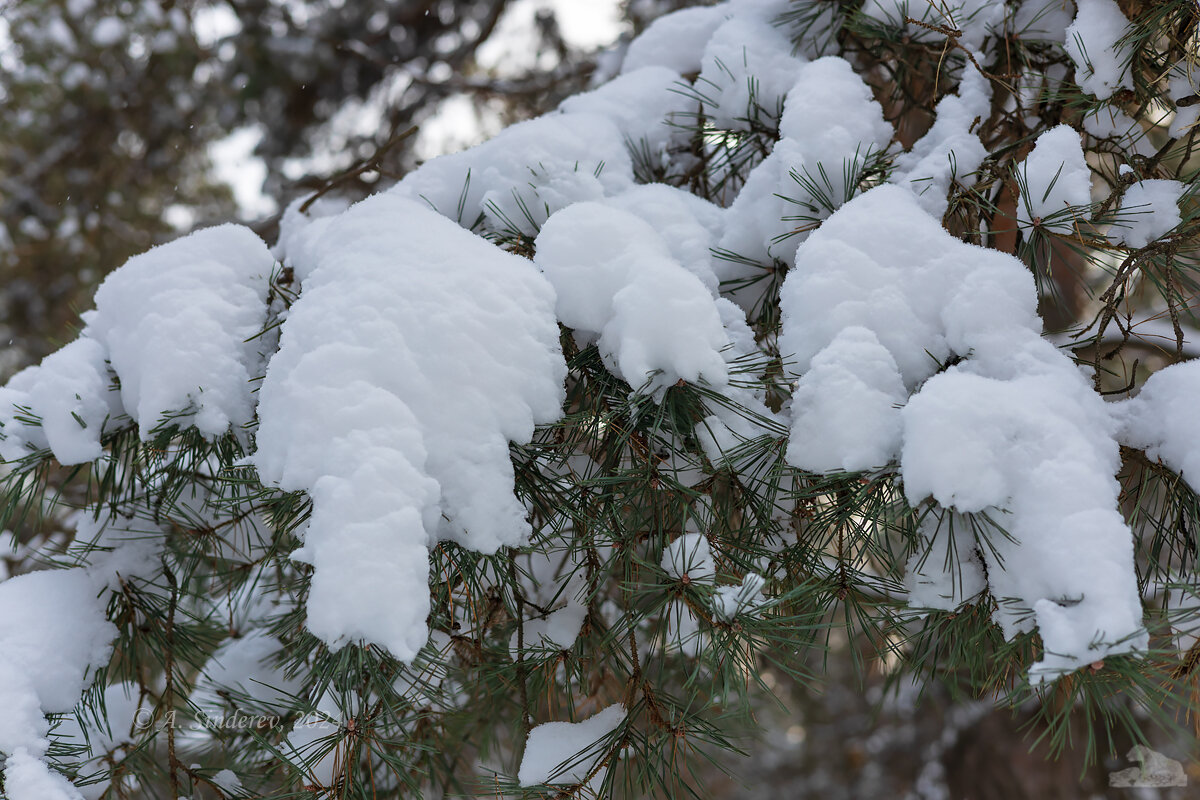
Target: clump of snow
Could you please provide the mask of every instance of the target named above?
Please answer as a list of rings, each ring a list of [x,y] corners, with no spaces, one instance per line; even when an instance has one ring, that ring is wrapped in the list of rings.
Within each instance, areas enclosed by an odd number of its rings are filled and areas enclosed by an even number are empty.
[[[1125,34],[1129,23],[1115,0],[1078,0],[1075,21],[1066,30],[1065,48],[1075,65],[1076,81],[1083,90],[1101,100],[1108,99],[1118,88],[1133,89],[1132,80],[1128,70],[1130,54],[1118,44]]]
[[[1070,5],[1058,0],[1024,0],[1016,5],[1012,18],[1012,31],[1019,37],[1027,40],[1063,43],[1067,35],[1066,30],[1073,20]]]
[[[695,92],[703,99],[702,110],[716,127],[731,130],[751,130],[751,120],[777,121],[782,109],[783,99],[796,80],[804,61],[792,54],[793,48],[783,31],[768,21],[749,15],[738,15],[724,22],[715,32],[705,46],[700,75],[695,84]]]
[[[903,29],[912,40],[933,42],[945,38],[945,34],[906,22],[905,18],[912,18],[931,26],[938,26],[959,31],[958,40],[969,49],[979,50],[986,36],[1000,28],[1005,18],[1005,5],[987,0],[963,0],[959,2],[911,2],[907,0],[865,0],[860,12],[865,18],[872,19],[885,27]]]
[[[621,704],[615,704],[578,723],[562,722],[549,722],[538,725],[530,731],[516,780],[524,787],[546,784],[577,784],[586,782],[588,790],[594,795],[598,795],[607,774],[607,765],[600,766],[601,760],[610,755],[605,741],[622,725],[628,712]]]
[[[894,360],[906,387],[913,389],[953,355],[966,355],[986,330],[1040,330],[1034,285],[1025,268],[1011,256],[958,241],[922,209],[914,195],[898,187],[883,184],[853,199],[827,220],[797,250],[795,267],[787,276],[780,293],[783,324],[779,347],[789,374],[798,379],[810,369],[817,354],[830,345],[846,327],[869,329]]]
[[[642,184],[604,201],[608,205],[630,213],[648,223],[662,239],[674,260],[697,277],[716,298],[719,288],[711,250],[719,240],[725,225],[726,210],[687,191],[664,184]]]
[[[884,149],[894,133],[868,88],[846,60],[838,57],[826,57],[797,67],[785,101],[779,126],[781,138],[770,155],[752,170],[728,212],[720,248],[750,259],[768,263],[775,258],[790,263],[797,243],[807,235],[806,231],[846,201],[855,191],[858,174],[871,153]],[[753,272],[744,265],[728,261],[721,263],[722,281],[745,279]],[[756,305],[763,289],[733,294],[744,308]]]
[[[178,419],[211,438],[248,424],[255,413],[251,369],[259,362],[258,345],[252,338],[265,326],[268,285],[274,262],[264,242],[246,227],[228,224],[198,231],[134,257],[107,277],[96,292],[96,308],[82,315],[87,327],[82,336],[101,342],[119,382],[123,408],[137,421],[144,440],[162,423]]]
[[[333,787],[345,767],[347,743],[340,730],[343,717],[342,711],[330,694],[326,693],[317,702],[315,709],[297,720],[280,749],[281,754],[295,768],[303,773],[310,782],[319,786]]]
[[[139,715],[139,688],[134,684],[124,682],[105,687],[103,720],[99,722],[84,713],[65,717],[55,733],[55,738],[73,747],[86,747],[86,755],[77,772],[84,776],[106,771],[111,767],[113,757],[117,758],[136,741],[138,722],[145,722],[145,718]],[[101,781],[78,787],[77,791],[86,800],[99,800],[107,794],[112,797],[111,783]]]
[[[1195,65],[1185,58],[1171,70],[1168,82],[1168,94],[1173,104],[1184,98],[1200,93]],[[1176,106],[1170,124],[1168,134],[1174,138],[1186,136],[1200,120],[1200,104],[1180,107]]]
[[[1092,136],[1101,139],[1116,139],[1123,149],[1148,157],[1153,156],[1157,148],[1147,135],[1141,125],[1118,108],[1110,106],[1083,117],[1083,129]]]
[[[516,661],[520,644],[524,645],[526,653],[556,654],[573,646],[587,616],[586,596],[588,587],[585,574],[569,553],[548,553],[535,551],[523,557],[518,576],[526,601],[526,612],[541,609],[534,618],[523,620],[521,632],[514,630],[510,640],[510,652]]]
[[[1084,157],[1079,134],[1064,123],[1039,135],[1033,149],[1019,167],[1022,185],[1018,208],[1018,222],[1023,228],[1034,225],[1036,219],[1040,226],[1054,233],[1070,234],[1075,220],[1091,202],[1090,172]]]
[[[106,619],[104,601],[98,598],[94,579],[83,569],[37,571],[0,582],[0,710],[0,752],[9,755],[5,767],[5,787],[11,800],[55,800],[80,797],[76,789],[41,760],[48,749],[46,713],[66,713],[74,707],[83,691],[89,670],[106,662],[116,630]]]
[[[748,613],[765,603],[761,593],[767,582],[765,578],[755,573],[747,573],[743,578],[741,583],[719,587],[714,593],[712,600],[714,612],[717,618],[728,621],[734,620],[737,616]]]
[[[14,461],[39,450],[50,449],[61,464],[69,465],[84,463],[99,458],[102,452],[100,439],[105,430],[115,426],[115,419],[124,413],[107,363],[105,347],[95,339],[82,337],[46,357],[41,364],[27,368],[13,376],[7,385],[0,389],[0,455],[6,460]]]
[[[1149,458],[1160,460],[1184,478],[1195,490],[1200,491],[1200,445],[1200,416],[1195,413],[1196,398],[1200,396],[1200,360],[1192,360],[1163,368],[1150,376],[1135,397],[1113,405],[1113,411],[1121,426],[1119,438],[1122,443],[1145,451]]]
[[[899,451],[901,435],[900,407],[907,401],[907,393],[900,372],[892,355],[868,328],[853,326],[841,330],[829,345],[813,358],[809,368],[800,378],[793,394],[792,409],[793,421],[786,454],[787,462],[804,469],[820,472],[839,470],[854,471],[883,466],[894,459]]]
[[[1119,221],[1114,227],[1113,233],[1130,247],[1141,248],[1156,240],[1178,225],[1182,220],[1178,203],[1187,189],[1182,182],[1171,180],[1148,179],[1129,186],[1122,198],[1119,210]]]
[[[261,389],[260,424],[254,461],[264,481],[311,493],[315,508],[296,558],[314,565],[307,626],[333,647],[361,637],[386,647],[400,660],[411,660],[427,640],[428,546],[448,537],[482,553],[522,543],[530,532],[524,508],[515,498],[508,442],[529,442],[535,424],[551,422],[560,415],[566,366],[559,348],[553,290],[527,260],[507,254],[411,200],[390,192],[358,203],[288,257],[307,278],[283,326],[280,349],[271,362]]]
[[[549,218],[536,241],[535,261],[557,292],[556,317],[570,328],[599,335],[598,346],[607,363],[636,390],[645,385],[649,393],[660,398],[667,388],[681,380],[692,383],[703,381],[717,388],[728,382],[727,366],[720,352],[729,341],[710,290],[696,276],[678,264],[664,239],[646,222],[628,212],[597,203],[577,203]]]
[[[708,539],[703,533],[684,533],[668,544],[663,553],[661,564],[664,571],[675,580],[681,580],[686,575],[690,583],[712,583],[716,576],[716,570]]]
[[[685,124],[691,121],[681,116],[695,110],[696,102],[680,89],[685,86],[679,72],[660,66],[648,66],[622,75],[592,91],[572,96],[560,105],[559,110],[567,114],[591,114],[603,117],[614,123],[626,141],[653,158],[661,158],[670,144],[687,139],[690,134]]]
[[[632,163],[622,131],[609,119],[594,113],[551,114],[510,126],[495,137],[471,149],[430,160],[401,180],[389,193],[423,201],[438,212],[470,229],[482,222],[495,231],[514,229],[531,236],[553,212],[579,201],[596,200],[632,187]]]
[[[82,795],[63,775],[51,769],[46,762],[32,755],[27,749],[22,747],[11,753],[5,762],[4,770],[6,797],[10,800],[83,800]]]
[[[983,551],[991,594],[1001,601],[995,615],[1007,637],[1037,626],[1045,646],[1044,658],[1032,667],[1031,678],[1053,677],[1116,653],[1145,649],[1146,637],[1133,562],[1133,538],[1118,509],[1120,459],[1111,415],[1084,375],[1047,341],[1028,335],[931,378],[902,411],[905,426],[901,470],[910,504],[931,496],[942,506],[962,512],[984,512],[1007,533],[993,530]]]
[[[1032,277],[1016,258],[958,241],[922,210],[911,192],[882,185],[847,203],[802,244],[781,293],[784,326],[779,345],[789,372],[800,378],[793,401],[793,438],[786,455],[790,464],[824,471],[882,465],[900,448],[900,468],[908,501],[915,506],[930,496],[945,509],[987,515],[1009,533],[994,532],[985,552],[992,595],[1002,601],[996,615],[1007,636],[1030,629],[1036,618],[1047,650],[1033,670],[1034,679],[1058,674],[1115,653],[1145,648],[1132,560],[1132,536],[1117,508],[1119,456],[1111,416],[1082,373],[1041,336]],[[975,581],[947,590],[945,575],[919,571],[910,577],[920,604],[938,606],[972,597]],[[968,562],[974,549],[954,537],[930,535],[934,557],[952,544]],[[951,565],[941,571],[972,575],[970,566]],[[939,370],[953,356],[962,362]]]
[[[972,129],[978,119],[987,118],[991,101],[990,83],[976,71],[968,69],[964,74],[956,93],[942,98],[936,106],[936,118],[929,131],[916,142],[909,151],[899,154],[894,161],[895,168],[889,181],[910,188],[920,199],[922,207],[933,216],[941,219],[948,206],[948,194],[952,181],[961,180],[977,169],[987,154],[987,150]]]
[[[650,66],[663,66],[682,74],[697,73],[701,70],[701,58],[706,44],[728,16],[729,12],[727,3],[714,6],[682,9],[658,18],[628,46],[621,69],[622,73],[629,73]]]

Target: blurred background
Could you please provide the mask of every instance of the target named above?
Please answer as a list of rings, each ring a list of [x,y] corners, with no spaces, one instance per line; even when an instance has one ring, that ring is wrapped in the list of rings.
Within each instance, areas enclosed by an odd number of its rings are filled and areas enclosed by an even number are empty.
[[[428,158],[478,143],[509,123],[548,111],[565,97],[608,78],[619,65],[624,43],[654,19],[689,2],[680,0],[137,0],[0,0],[0,345],[0,381],[69,340],[99,281],[128,257],[194,228],[228,220],[243,221],[272,242],[279,212],[288,202],[327,188],[350,200],[377,191]],[[822,684],[793,685],[769,672],[762,676],[779,698],[758,708],[759,732],[746,731],[746,757],[709,768],[708,788],[718,797],[922,798],[960,800],[1195,797],[1200,790],[1109,789],[1107,773],[1128,766],[1129,737],[1102,746],[1114,756],[1086,764],[1087,723],[1054,761],[1036,708],[996,709],[991,698],[954,697],[944,686],[893,683],[877,642],[830,640]],[[1184,764],[1194,785],[1200,785],[1200,771],[1187,739],[1162,733],[1152,744]]]

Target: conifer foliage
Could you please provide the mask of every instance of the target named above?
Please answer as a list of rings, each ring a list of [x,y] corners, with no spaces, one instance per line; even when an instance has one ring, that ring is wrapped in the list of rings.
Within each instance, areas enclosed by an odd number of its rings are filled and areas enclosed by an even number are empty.
[[[271,246],[240,225],[210,227],[134,257],[103,281],[78,338],[0,388],[6,551],[0,569],[0,743],[9,800],[120,797],[386,797],[438,793],[578,797],[704,794],[692,772],[717,751],[737,749],[765,665],[814,687],[820,650],[839,630],[896,673],[1010,704],[1041,701],[1057,746],[1070,714],[1094,709],[1095,743],[1189,693],[1198,672],[1199,377],[1191,303],[1197,288],[1197,6],[1193,0],[961,2],[731,0],[663,15],[629,44],[612,79],[472,149],[425,163],[388,190],[348,207],[330,196],[291,205]]]

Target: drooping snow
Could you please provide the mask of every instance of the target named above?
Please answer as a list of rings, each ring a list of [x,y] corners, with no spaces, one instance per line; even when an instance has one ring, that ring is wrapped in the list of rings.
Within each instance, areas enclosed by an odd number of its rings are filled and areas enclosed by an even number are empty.
[[[944,507],[963,512],[984,512],[1008,534],[993,531],[980,549],[988,565],[989,589],[1000,602],[995,616],[1007,636],[1031,629],[1035,620],[1045,646],[1044,656],[1030,671],[1034,680],[1070,671],[1114,653],[1145,649],[1146,637],[1133,562],[1133,537],[1118,509],[1119,486],[1114,476],[1120,467],[1115,422],[1085,376],[1067,358],[1038,336],[983,347],[990,350],[930,379],[903,409],[904,439],[901,468],[910,504],[931,497]]]
[[[1083,90],[1101,100],[1108,99],[1118,88],[1133,89],[1129,68],[1130,54],[1118,44],[1125,35],[1129,22],[1115,0],[1079,0],[1075,21],[1067,28],[1064,46],[1075,65],[1075,80]]]
[[[91,670],[105,663],[117,629],[105,618],[105,603],[98,595],[94,580],[83,568],[34,572],[0,582],[0,710],[0,752],[8,756],[5,767],[5,787],[11,800],[56,800],[80,797],[76,789],[64,778],[49,770],[42,758],[48,749],[46,713],[67,713],[77,704]]]
[[[1035,619],[1047,650],[1031,674],[1036,679],[1053,676],[1114,653],[1142,649],[1146,642],[1132,559],[1132,535],[1118,511],[1116,426],[1102,400],[1072,362],[1041,338],[1032,277],[1016,258],[958,241],[922,210],[911,192],[883,185],[848,202],[802,244],[781,293],[784,326],[779,345],[789,371],[800,379],[793,401],[793,440],[786,455],[790,464],[825,470],[879,465],[900,447],[900,469],[909,503],[916,505],[930,497],[947,510],[988,515],[1009,534],[994,533],[984,552],[991,594],[1001,601],[996,616],[1008,636],[1030,629]],[[965,589],[947,591],[943,575],[926,573],[928,583],[917,599],[922,605],[969,598]],[[852,402],[863,403],[861,431],[843,413]],[[931,547],[944,553],[950,542],[931,536]],[[911,576],[914,588],[924,583],[920,573]],[[945,368],[952,355],[965,361]],[[840,464],[835,457],[848,453],[854,457]]]
[[[792,407],[793,421],[786,455],[788,462],[801,468],[819,472],[839,470],[854,471],[884,466],[897,456],[901,439],[901,423],[899,409],[908,398],[904,383],[894,358],[871,330],[856,326],[843,329],[830,344],[813,358],[810,367],[800,378],[793,393]]]
[[[1200,360],[1192,360],[1163,368],[1149,377],[1137,395],[1133,398],[1113,405],[1113,411],[1121,426],[1119,438],[1123,444],[1145,450],[1147,457],[1160,460],[1180,475],[1198,492],[1200,485],[1200,415],[1195,414],[1196,398],[1200,396]]]
[[[703,381],[718,388],[728,381],[727,366],[720,352],[729,342],[711,291],[694,275],[676,262],[667,243],[648,223],[626,211],[596,203],[577,203],[549,218],[537,239],[535,260],[557,293],[556,315],[565,326],[599,335],[598,346],[607,363],[636,390],[646,385],[649,394],[657,396],[680,380],[692,383]]]
[[[683,190],[664,184],[642,184],[604,201],[608,205],[630,213],[647,222],[662,239],[674,260],[697,277],[715,297],[719,288],[711,250],[719,240],[725,225],[725,209]]]
[[[609,755],[605,746],[607,738],[625,721],[628,712],[621,704],[614,704],[580,722],[549,722],[538,725],[530,731],[517,777],[519,784],[524,787],[546,784],[574,784],[586,782],[593,795],[601,788],[607,772],[607,765],[598,767],[602,759]],[[596,774],[588,779],[593,770]]]
[[[0,454],[5,460],[14,461],[39,450],[50,449],[62,465],[73,465],[95,460],[101,453],[100,439],[106,428],[116,427],[116,420],[123,412],[113,379],[106,364],[106,350],[100,342],[85,335],[46,357],[41,364],[27,368],[12,377],[0,391]]]
[[[1129,186],[1122,197],[1119,209],[1118,220],[1113,229],[1114,238],[1122,239],[1129,247],[1142,248],[1159,238],[1182,222],[1179,206],[1179,202],[1187,188],[1182,182],[1171,180],[1148,179]]]
[[[1068,234],[1073,230],[1074,220],[1091,201],[1090,173],[1084,157],[1079,134],[1064,123],[1039,135],[1032,151],[1019,166],[1022,186],[1018,206],[1018,223],[1023,227],[1032,226],[1036,219],[1043,228],[1056,233]]]
[[[96,292],[96,308],[82,315],[87,327],[83,335],[100,340],[120,381],[123,406],[137,422],[143,439],[174,413],[187,412],[183,421],[210,438],[250,423],[254,409],[251,367],[258,363],[258,346],[252,339],[265,325],[268,286],[274,262],[265,244],[247,227],[227,224],[199,231],[138,255],[107,277]]]
[[[428,548],[442,538],[453,538],[471,549],[487,552],[524,542],[529,530],[524,508],[515,498],[508,442],[528,442],[536,425],[559,417],[566,369],[558,344],[553,291],[530,262],[497,249],[414,201],[389,192],[358,203],[289,257],[308,278],[290,311],[261,390],[261,422],[254,461],[263,479],[289,490],[308,490],[315,507],[296,558],[314,565],[307,625],[333,647],[359,637],[378,643],[403,660],[411,660],[426,640]]]
[[[1033,283],[1024,267],[1009,255],[960,242],[948,233],[922,209],[917,199],[907,190],[884,184],[853,199],[827,220],[797,250],[795,267],[788,275],[780,293],[784,324],[779,346],[789,373],[797,379],[809,370],[816,355],[831,344],[845,328],[857,326],[870,330],[894,359],[906,386],[911,390],[954,354],[965,355],[985,331],[1040,330]]]
[[[788,89],[779,125],[781,138],[770,155],[753,169],[728,212],[720,247],[750,259],[768,263],[776,258],[790,264],[796,245],[807,235],[807,231],[854,193],[858,174],[870,154],[885,149],[893,134],[870,90],[844,58],[827,57],[796,67],[794,83]],[[721,279],[726,281],[744,279],[751,274],[744,265],[723,261]],[[744,307],[752,307],[763,289],[733,294]]]

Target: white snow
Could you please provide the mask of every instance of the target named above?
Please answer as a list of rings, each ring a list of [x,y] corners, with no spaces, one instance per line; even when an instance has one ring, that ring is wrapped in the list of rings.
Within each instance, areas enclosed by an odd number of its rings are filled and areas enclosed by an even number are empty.
[[[913,505],[930,496],[944,507],[963,512],[984,512],[1009,535],[993,530],[981,550],[988,565],[989,589],[1000,602],[995,617],[1008,637],[1031,628],[1035,620],[1045,646],[1043,658],[1030,669],[1035,681],[1103,659],[1107,654],[1143,650],[1147,644],[1133,563],[1133,538],[1119,511],[1116,472],[1121,467],[1113,419],[1086,377],[1047,341],[1032,336],[985,348],[972,359],[930,379],[902,410],[905,428],[901,467],[906,495]]]
[[[936,107],[936,118],[929,131],[916,142],[909,151],[899,154],[894,161],[895,169],[889,179],[893,183],[909,187],[920,199],[922,207],[930,214],[940,219],[948,207],[947,195],[953,180],[966,181],[968,175],[977,169],[987,154],[986,149],[972,129],[976,122],[987,117],[991,101],[991,84],[975,70],[967,69],[956,93],[942,98]]]
[[[524,787],[546,784],[582,784],[595,769],[596,774],[586,781],[589,790],[595,795],[602,786],[608,766],[597,766],[609,754],[604,745],[609,736],[621,726],[628,712],[621,704],[613,704],[581,722],[549,722],[538,725],[530,731],[517,777],[519,784]]]
[[[727,366],[720,352],[729,342],[711,291],[693,274],[676,262],[667,243],[648,223],[626,211],[597,203],[581,202],[560,211],[547,221],[536,241],[535,261],[557,292],[556,315],[563,325],[599,335],[598,346],[607,363],[636,390],[646,384],[647,392],[659,399],[667,388],[681,380],[721,387],[728,381]]]
[[[1184,478],[1195,491],[1200,491],[1200,415],[1195,413],[1196,398],[1200,396],[1200,360],[1192,360],[1163,368],[1150,376],[1136,397],[1110,406],[1121,426],[1119,440],[1124,444],[1144,450],[1149,458],[1160,460]]]
[[[1032,226],[1037,219],[1043,228],[1055,233],[1071,234],[1076,216],[1086,216],[1086,208],[1091,200],[1090,172],[1084,157],[1079,134],[1064,123],[1039,135],[1033,149],[1019,167],[1022,185],[1018,208],[1018,222],[1023,228]]]
[[[1133,89],[1132,81],[1128,68],[1129,54],[1117,44],[1124,35],[1129,23],[1115,0],[1078,0],[1075,20],[1066,30],[1065,48],[1075,65],[1075,80],[1083,90],[1101,100],[1108,99],[1119,88]]]
[[[1041,336],[1032,277],[1016,258],[957,241],[921,209],[911,192],[883,185],[848,202],[798,248],[796,266],[783,285],[781,353],[795,356],[787,370],[800,378],[793,400],[793,438],[786,456],[790,464],[824,471],[882,465],[900,444],[900,468],[908,501],[915,505],[930,497],[947,510],[986,514],[1012,537],[993,531],[985,548],[991,594],[1001,601],[996,617],[1008,637],[1030,628],[1036,618],[1047,652],[1031,673],[1036,681],[1102,659],[1105,654],[1143,649],[1146,641],[1132,560],[1132,535],[1118,511],[1116,424],[1085,376]],[[947,589],[944,573],[913,574],[918,604],[929,606],[969,598],[974,581]],[[928,535],[936,559],[950,542]],[[939,365],[955,355],[967,360],[936,375]],[[942,573],[969,572],[971,567],[949,565]],[[969,562],[972,549],[959,542],[956,548]]]
[[[722,23],[705,46],[700,75],[695,85],[696,93],[704,98],[703,111],[717,127],[732,130],[750,130],[750,120],[759,119],[768,123],[776,122],[781,112],[784,97],[795,82],[804,60],[792,55],[792,46],[784,32],[769,21],[750,16],[738,15]]]
[[[50,449],[61,464],[72,465],[94,460],[101,455],[100,437],[105,430],[117,427],[116,418],[124,414],[112,377],[106,363],[106,350],[100,342],[85,335],[48,356],[38,365],[27,368],[13,376],[7,385],[0,388],[0,429],[5,437],[0,442],[0,456],[12,462],[39,450]]]
[[[766,584],[766,579],[753,572],[745,574],[741,583],[719,587],[714,594],[712,599],[715,617],[732,622],[737,616],[751,612],[763,604],[764,600],[761,593]]]
[[[682,74],[699,73],[705,45],[728,16],[727,3],[714,6],[681,9],[657,19],[629,45],[621,70],[623,74],[651,66],[663,66]]]
[[[134,257],[104,280],[96,294],[96,308],[82,315],[87,327],[82,336],[100,341],[120,382],[121,401],[127,413],[137,421],[142,439],[148,439],[160,424],[176,421],[193,426],[209,439],[249,424],[255,412],[251,381],[260,358],[254,337],[265,325],[268,284],[274,262],[265,244],[247,227],[223,225],[195,232]]]
[[[378,643],[403,660],[411,660],[427,639],[428,547],[447,537],[483,553],[524,542],[529,530],[524,507],[515,499],[508,442],[529,442],[535,423],[549,423],[559,417],[565,371],[553,310],[554,292],[532,265],[468,233],[418,203],[390,193],[369,198],[333,220],[304,247],[289,248],[289,262],[307,277],[282,329],[280,350],[271,362],[261,390],[260,425],[254,462],[265,481],[311,493],[315,508],[296,558],[314,565],[307,626],[333,647],[360,637]]]
[[[897,363],[872,331],[864,327],[852,326],[841,330],[829,345],[813,358],[810,367],[801,377],[793,393],[792,409],[793,421],[786,454],[788,463],[817,472],[854,471],[884,466],[898,456],[901,437],[900,407],[907,401],[907,393]]]
[[[770,155],[752,170],[728,212],[720,248],[766,264],[776,258],[790,264],[796,245],[808,235],[806,231],[843,203],[854,191],[858,173],[870,153],[884,150],[893,134],[870,90],[843,58],[825,57],[795,68],[795,81],[789,86],[779,125],[781,138]],[[733,262],[721,262],[719,276],[724,282],[749,278],[754,270]],[[752,308],[760,299],[764,286],[732,295],[745,308]]]
[[[779,346],[789,373],[798,379],[809,370],[816,355],[831,344],[845,328],[856,326],[870,330],[894,359],[906,386],[911,390],[954,354],[965,355],[987,331],[1040,330],[1033,282],[1024,266],[1008,255],[961,242],[946,232],[909,191],[885,184],[856,197],[834,214],[797,249],[795,268],[789,273],[780,293],[784,324]]]
[[[942,26],[960,32],[959,42],[973,50],[979,49],[987,35],[1000,28],[1005,16],[1005,5],[991,0],[963,0],[959,2],[930,2],[926,0],[866,0],[861,9],[861,14],[885,27],[903,29],[913,40],[935,42],[944,40],[945,36],[939,32],[904,22],[906,17],[913,18],[932,26]]]
[[[622,75],[592,91],[572,96],[560,105],[559,110],[566,114],[592,114],[603,117],[616,125],[622,136],[632,147],[645,150],[650,157],[661,160],[669,144],[686,141],[690,134],[686,126],[693,121],[685,115],[696,112],[696,104],[683,89],[686,85],[678,72],[664,67],[648,66]]]
[[[683,534],[668,544],[663,553],[661,565],[665,572],[676,580],[680,580],[686,575],[690,583],[712,583],[716,577],[716,570],[708,539],[704,534],[696,532]]]
[[[1187,189],[1182,182],[1171,180],[1149,179],[1129,186],[1122,197],[1119,209],[1118,222],[1114,224],[1113,237],[1121,239],[1130,247],[1141,248],[1156,240],[1181,223],[1182,219],[1178,203]]]
[[[659,132],[658,125],[640,120],[631,131],[623,131],[614,121],[595,113],[555,113],[510,126],[485,143],[465,151],[433,159],[407,175],[388,193],[425,201],[431,208],[469,228],[482,219],[491,230],[502,231],[513,229],[532,236],[551,213],[574,203],[615,194],[632,187],[632,161],[624,141]],[[595,98],[590,104],[611,108],[611,103]]]
[[[1168,94],[1173,104],[1179,100],[1200,93],[1200,82],[1195,65],[1185,58],[1175,65],[1170,73],[1168,83]],[[1181,107],[1176,106],[1170,122],[1168,133],[1173,138],[1185,137],[1200,120],[1200,104]]]
[[[98,594],[94,580],[83,568],[34,572],[0,581],[0,710],[0,752],[9,755],[5,767],[5,787],[11,800],[55,800],[80,797],[77,790],[40,760],[48,749],[46,713],[68,713],[78,702],[90,670],[106,662],[116,630],[105,618],[105,602]]]

